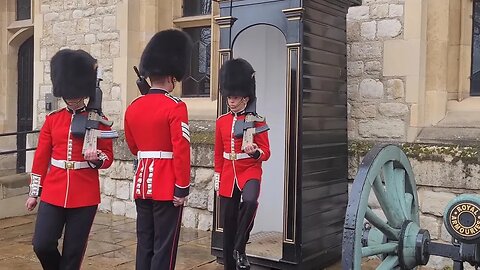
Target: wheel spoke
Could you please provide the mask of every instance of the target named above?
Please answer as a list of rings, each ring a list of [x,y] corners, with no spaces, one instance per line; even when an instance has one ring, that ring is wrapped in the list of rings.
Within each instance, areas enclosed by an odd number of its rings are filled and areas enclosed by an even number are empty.
[[[371,224],[377,228],[390,239],[393,240],[398,240],[398,236],[400,232],[400,230],[392,228],[392,227],[385,222],[372,211],[370,207],[368,207],[366,211],[366,218]]]
[[[399,228],[402,224],[404,220],[403,213],[402,209],[399,203],[397,187],[396,186],[396,179],[393,166],[393,162],[389,160],[382,168],[383,173],[385,182],[386,191],[386,195],[388,204],[386,208],[388,209],[389,215],[385,214],[388,220],[394,227]]]
[[[387,204],[388,204],[388,201],[386,197],[386,193],[384,187],[382,183],[382,179],[381,179],[380,175],[377,175],[373,183],[373,190],[378,202],[380,206]]]
[[[397,202],[401,209],[402,209],[403,216],[406,220],[407,216],[407,213],[405,197],[405,171],[402,169],[395,169],[394,172],[395,181],[394,181],[396,192],[396,196]]]
[[[409,193],[406,193],[405,196],[406,208],[407,216],[407,220],[412,220],[412,209],[413,199],[413,195]]]
[[[390,206],[389,198],[388,198],[383,184],[380,175],[377,175],[373,183],[373,190],[378,202],[382,209],[382,210],[386,217],[389,221],[395,218],[390,211],[391,207]],[[400,226],[397,227],[400,228]]]
[[[391,221],[395,220],[399,218],[392,212],[391,202],[391,198],[388,198],[388,197],[381,179],[380,175],[377,175],[373,183],[373,190],[376,197],[380,206],[388,221],[392,222],[392,224],[397,224]],[[401,225],[398,225],[395,227],[400,228]]]
[[[391,243],[386,243],[378,245],[363,247],[362,248],[362,257],[372,256],[375,255],[392,253],[396,251],[398,247],[398,243],[389,242]]]
[[[376,269],[377,270],[387,270],[394,269],[398,266],[399,262],[398,256],[392,255],[388,255],[383,261]]]

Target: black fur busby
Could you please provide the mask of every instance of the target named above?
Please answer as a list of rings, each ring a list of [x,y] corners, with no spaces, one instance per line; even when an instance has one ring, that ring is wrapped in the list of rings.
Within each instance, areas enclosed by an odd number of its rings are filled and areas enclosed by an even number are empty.
[[[225,97],[229,96],[233,96],[250,97],[251,100],[255,98],[255,72],[252,66],[245,60],[241,58],[227,60],[223,65],[220,70],[220,93]]]
[[[141,75],[146,77],[157,76],[171,76],[175,77],[177,81],[181,81],[185,76],[190,64],[192,46],[192,42],[189,36],[180,30],[170,29],[156,33],[151,39],[142,53],[140,64],[139,66]]]
[[[88,53],[82,50],[63,49],[57,52],[52,58],[50,63],[51,67],[51,79],[53,86],[53,95],[56,97],[60,97],[66,99],[85,97],[90,97],[94,95],[96,86],[96,60]]]

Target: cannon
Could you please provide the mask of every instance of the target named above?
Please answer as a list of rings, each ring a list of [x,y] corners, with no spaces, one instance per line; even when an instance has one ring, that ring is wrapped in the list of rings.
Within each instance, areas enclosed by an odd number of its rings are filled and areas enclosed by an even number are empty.
[[[453,259],[453,270],[464,269],[464,262],[476,267],[480,266],[480,196],[468,195],[460,195],[448,203],[443,216],[443,222],[452,239],[451,243],[432,242],[428,230],[421,228],[419,220],[419,211],[417,190],[414,176],[411,165],[405,153],[398,146],[390,144],[381,144],[373,147],[362,160],[352,186],[349,196],[343,233],[342,246],[342,269],[361,269],[362,259],[366,257],[376,256],[380,262],[376,269],[380,270],[393,269],[411,269],[428,263],[430,256],[439,256]],[[378,209],[373,209],[369,202],[378,202]]]

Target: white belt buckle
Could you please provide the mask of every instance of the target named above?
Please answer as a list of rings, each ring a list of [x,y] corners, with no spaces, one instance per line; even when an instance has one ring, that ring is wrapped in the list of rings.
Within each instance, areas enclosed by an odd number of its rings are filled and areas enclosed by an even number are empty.
[[[237,154],[235,153],[229,153],[229,159],[232,160],[237,160]]]

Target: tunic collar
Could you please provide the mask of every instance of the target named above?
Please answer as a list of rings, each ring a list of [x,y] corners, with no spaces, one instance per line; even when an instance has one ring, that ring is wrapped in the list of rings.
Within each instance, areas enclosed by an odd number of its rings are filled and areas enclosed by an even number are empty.
[[[169,92],[165,90],[164,89],[156,88],[150,88],[147,94],[164,94]]]
[[[230,111],[232,115],[237,116],[243,115],[246,114],[246,110],[245,109],[241,111],[236,113],[232,111]]]
[[[75,110],[72,109],[67,106],[66,108],[68,112],[75,114],[82,113],[80,112],[85,112],[86,110],[86,106],[83,106],[82,108]]]

